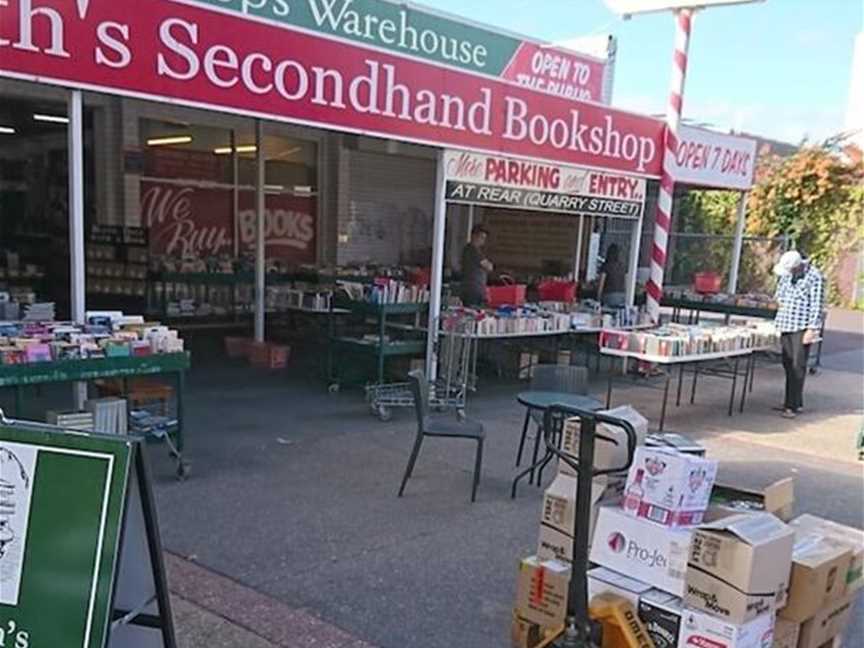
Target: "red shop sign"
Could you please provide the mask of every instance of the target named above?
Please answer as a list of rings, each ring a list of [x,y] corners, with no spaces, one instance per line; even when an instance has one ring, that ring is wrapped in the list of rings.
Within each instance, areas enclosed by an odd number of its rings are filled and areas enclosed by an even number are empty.
[[[232,193],[230,188],[206,187],[175,182],[145,179],[141,181],[141,211],[142,223],[149,228],[151,253],[161,255],[198,258],[213,255],[234,253],[234,225],[232,215]],[[268,258],[277,258],[296,263],[314,263],[316,255],[316,197],[295,196],[287,194],[268,194],[265,198],[265,253]],[[255,195],[253,190],[241,190],[239,197],[238,229],[241,252],[253,253],[255,244]]]
[[[79,0],[59,3],[46,0],[8,0],[0,6],[0,76],[10,76],[220,109],[305,124],[417,142],[515,155],[653,176],[661,175],[663,122],[657,120],[535,90],[517,84],[263,22],[180,1],[148,0],[145,10],[130,11],[130,3],[113,0]],[[561,76],[561,64],[539,62],[543,78]]]

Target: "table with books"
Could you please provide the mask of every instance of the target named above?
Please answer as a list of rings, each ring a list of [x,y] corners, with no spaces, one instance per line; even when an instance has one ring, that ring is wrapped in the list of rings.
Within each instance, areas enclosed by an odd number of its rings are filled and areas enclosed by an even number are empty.
[[[749,360],[753,353],[775,345],[778,335],[772,323],[761,323],[748,326],[689,326],[670,324],[643,331],[604,330],[600,338],[600,351],[605,356],[622,359],[626,366],[631,361],[637,362],[640,370],[646,377],[642,384],[654,386],[648,378],[655,374],[663,380],[663,395],[658,429],[663,432],[672,380],[676,367],[678,371],[676,406],[680,406],[685,372],[691,372],[693,377],[690,392],[690,404],[695,403],[699,375],[728,379],[731,383],[728,406],[728,416],[733,414],[737,386],[740,378],[742,385],[740,411],[744,409],[748,380],[754,367]],[[613,388],[622,379],[610,370],[608,380],[606,406],[611,408]],[[627,384],[637,384],[631,378]]]
[[[176,400],[176,424],[171,426],[178,450],[183,450],[183,401],[186,371],[190,368],[191,359],[176,331],[160,324],[145,321],[142,316],[126,316],[119,312],[88,312],[86,324],[81,325],[69,322],[0,322],[0,388],[15,389],[15,417],[21,414],[25,388],[48,384],[118,380],[123,385],[122,393],[128,393],[129,381],[138,378],[164,375],[174,377]]]

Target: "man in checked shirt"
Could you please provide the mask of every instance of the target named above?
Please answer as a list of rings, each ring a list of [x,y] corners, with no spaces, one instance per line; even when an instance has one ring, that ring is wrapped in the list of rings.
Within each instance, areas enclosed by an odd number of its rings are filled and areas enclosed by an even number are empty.
[[[781,411],[783,417],[792,419],[802,411],[804,382],[807,372],[810,347],[819,337],[822,325],[824,301],[824,280],[821,273],[797,251],[792,250],[783,254],[773,270],[779,278],[775,299],[778,304],[778,309],[775,322],[781,336],[782,361],[786,376],[785,399]]]

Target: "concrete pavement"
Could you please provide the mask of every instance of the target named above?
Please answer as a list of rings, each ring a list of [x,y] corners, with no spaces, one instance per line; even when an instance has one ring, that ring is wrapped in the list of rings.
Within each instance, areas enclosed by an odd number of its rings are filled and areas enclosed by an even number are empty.
[[[266,610],[287,629],[307,618],[299,636],[314,637],[316,629],[340,642],[359,641],[383,647],[435,648],[454,645],[491,648],[506,644],[518,558],[535,551],[541,491],[525,485],[515,501],[508,498],[515,451],[523,413],[513,397],[522,385],[483,385],[470,402],[468,413],[486,423],[488,440],[478,504],[468,503],[472,448],[458,442],[427,443],[403,500],[394,496],[413,438],[413,417],[406,410],[386,424],[371,418],[356,391],[330,397],[316,381],[263,374],[244,368],[197,365],[189,401],[189,455],[195,465],[192,479],[183,485],[170,480],[170,466],[157,456],[158,498],[166,546],[178,556],[196,555],[196,563],[172,567],[171,582],[181,601],[180,625],[188,637],[211,615],[224,621],[248,609],[240,591],[262,597],[254,607]],[[832,315],[821,372],[807,381],[807,415],[788,422],[771,411],[782,393],[782,371],[778,366],[761,367],[745,413],[726,417],[729,382],[707,378],[701,381],[696,404],[670,409],[666,428],[699,438],[722,463],[721,476],[746,484],[768,477],[796,476],[798,509],[864,528],[864,478],[854,453],[854,438],[863,416],[864,369],[860,313]],[[185,586],[196,570],[227,575],[215,588],[228,593],[222,603],[195,600],[196,589]],[[630,402],[655,423],[659,412],[657,393],[636,383],[616,396],[616,402]],[[261,623],[234,618],[234,626],[276,646],[308,645],[261,631]],[[864,645],[861,622],[851,628],[847,647]],[[600,395],[606,387],[600,380],[593,388]]]

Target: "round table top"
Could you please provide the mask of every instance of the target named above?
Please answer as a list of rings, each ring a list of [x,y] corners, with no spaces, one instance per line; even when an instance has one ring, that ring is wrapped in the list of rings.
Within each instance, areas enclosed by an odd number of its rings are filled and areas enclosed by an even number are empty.
[[[544,410],[553,405],[561,405],[586,410],[599,410],[602,406],[600,402],[594,398],[589,396],[564,392],[548,391],[527,391],[521,392],[517,395],[517,401],[521,404],[527,407]]]

